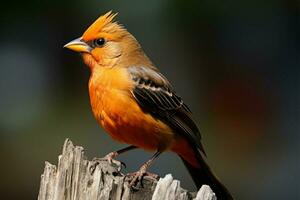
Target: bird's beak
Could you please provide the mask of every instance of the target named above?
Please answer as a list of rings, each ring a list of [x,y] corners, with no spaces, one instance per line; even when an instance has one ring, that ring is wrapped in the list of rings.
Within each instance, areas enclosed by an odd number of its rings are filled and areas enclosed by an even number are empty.
[[[85,53],[90,53],[92,49],[87,43],[83,41],[81,37],[80,38],[76,38],[78,39],[73,40],[65,45],[64,44],[64,48],[67,48],[76,52]]]

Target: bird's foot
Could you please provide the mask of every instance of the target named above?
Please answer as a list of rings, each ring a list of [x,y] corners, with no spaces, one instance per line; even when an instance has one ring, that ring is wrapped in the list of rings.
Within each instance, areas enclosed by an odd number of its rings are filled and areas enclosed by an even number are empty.
[[[160,177],[158,175],[153,173],[147,172],[148,165],[144,165],[136,172],[130,173],[125,176],[128,177],[130,181],[129,185],[132,189],[139,190],[138,184],[139,185],[142,187],[143,187],[143,181],[144,177],[146,177],[153,180],[154,181],[158,181],[156,180]]]
[[[98,165],[102,162],[105,161],[107,161],[109,164],[117,167],[117,172],[119,172],[123,169],[121,168],[126,168],[126,164],[124,162],[113,159],[119,154],[116,152],[112,152],[108,154],[102,158],[93,158],[92,163],[93,161],[93,163],[90,168],[91,172],[93,172],[97,166]]]
[[[108,154],[103,158],[101,159],[106,160],[112,165],[114,165],[118,166],[118,171],[121,171],[122,168],[126,168],[126,164],[124,162],[113,159],[119,155],[117,152],[112,152]]]

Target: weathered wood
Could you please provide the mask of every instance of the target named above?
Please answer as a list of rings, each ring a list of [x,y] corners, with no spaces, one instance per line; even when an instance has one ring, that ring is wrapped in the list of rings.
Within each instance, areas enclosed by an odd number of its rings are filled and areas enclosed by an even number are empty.
[[[118,173],[117,168],[120,166],[112,166],[106,160],[97,159],[98,163],[97,165],[95,161],[88,161],[84,155],[84,149],[79,146],[74,146],[72,142],[68,138],[64,143],[62,155],[59,156],[58,161],[58,166],[53,165],[46,161],[44,172],[41,176],[40,188],[38,198],[38,200],[104,200],[108,199],[115,200],[163,200],[167,199],[190,200],[216,200],[216,198],[209,186],[205,185],[197,193],[192,193],[180,187],[180,182],[177,180],[173,180],[172,175],[167,175],[157,181],[150,179],[146,177],[143,181],[143,187],[137,191],[132,189],[128,186],[128,182],[125,175]]]

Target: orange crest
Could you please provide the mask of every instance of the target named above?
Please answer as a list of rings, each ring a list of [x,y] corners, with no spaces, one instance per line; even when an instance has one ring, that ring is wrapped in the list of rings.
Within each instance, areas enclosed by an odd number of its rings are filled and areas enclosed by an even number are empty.
[[[105,14],[101,16],[86,30],[82,36],[82,37],[84,41],[89,41],[98,38],[102,37],[110,39],[113,39],[121,35],[119,34],[125,30],[122,26],[121,26],[115,22],[113,20],[117,13],[112,13],[112,11],[110,11]],[[111,33],[114,32],[114,34]]]

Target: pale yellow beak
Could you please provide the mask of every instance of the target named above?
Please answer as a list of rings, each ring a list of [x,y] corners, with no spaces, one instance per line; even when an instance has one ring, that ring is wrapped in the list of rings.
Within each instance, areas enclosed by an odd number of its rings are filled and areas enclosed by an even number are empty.
[[[85,53],[90,53],[92,49],[87,43],[83,41],[81,37],[80,38],[76,38],[78,39],[73,40],[65,45],[64,44],[64,48],[67,48],[76,52]]]

